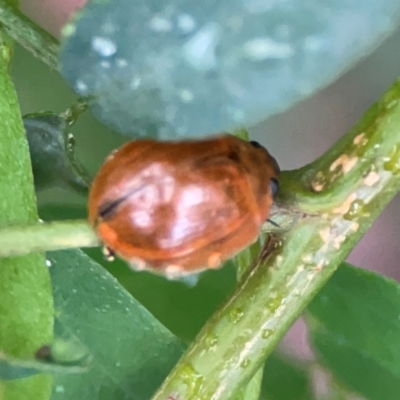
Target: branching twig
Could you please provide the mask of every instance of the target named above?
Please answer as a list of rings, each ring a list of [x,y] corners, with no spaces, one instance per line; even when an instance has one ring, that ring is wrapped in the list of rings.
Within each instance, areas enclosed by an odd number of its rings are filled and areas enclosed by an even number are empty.
[[[0,0],[0,23],[2,26],[2,30],[8,34],[12,38],[23,47],[32,53],[37,58],[54,70],[56,70],[58,65],[58,61],[57,57],[59,48],[58,41],[47,32],[38,26],[16,9],[11,6],[4,0]]]

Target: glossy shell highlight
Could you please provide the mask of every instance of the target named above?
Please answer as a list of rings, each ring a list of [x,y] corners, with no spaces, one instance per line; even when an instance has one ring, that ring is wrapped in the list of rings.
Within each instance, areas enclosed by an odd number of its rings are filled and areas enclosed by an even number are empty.
[[[153,140],[137,140],[126,144],[111,154],[101,168],[94,180],[89,197],[89,220],[108,249],[127,261],[135,269],[147,268],[172,278],[210,268],[218,268],[225,261],[256,240],[262,225],[267,218],[273,201],[271,179],[276,186],[279,170],[277,163],[262,146],[242,140],[231,135],[225,134],[213,138],[175,142],[161,142]]]

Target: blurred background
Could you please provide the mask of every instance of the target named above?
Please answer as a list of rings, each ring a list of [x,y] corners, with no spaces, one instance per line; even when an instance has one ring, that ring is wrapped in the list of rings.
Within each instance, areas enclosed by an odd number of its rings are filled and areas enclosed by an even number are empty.
[[[287,170],[298,168],[320,156],[344,133],[356,122],[373,102],[377,100],[396,77],[400,75],[400,29],[387,39],[370,55],[330,86],[284,113],[273,117],[255,127],[250,127],[251,137],[263,143],[277,159],[282,169]],[[216,307],[230,294],[235,284],[235,274],[232,267],[226,266],[220,271],[207,272],[201,276],[198,284],[192,288],[180,282],[168,282],[162,278],[145,273],[132,272],[125,264],[119,261],[106,265],[103,260],[99,249],[89,249],[88,253],[108,268],[128,290],[173,332],[187,339],[191,339]],[[23,114],[47,110],[57,112],[63,112],[77,99],[58,74],[50,71],[21,48],[16,47],[13,69],[13,75],[17,89]],[[357,266],[377,271],[399,280],[400,276],[399,260],[400,256],[399,238],[400,234],[400,220],[399,215],[400,199],[399,195],[385,210],[351,254],[347,261]],[[76,140],[78,157],[93,176],[108,153],[128,139],[101,125],[87,112],[80,117],[73,130]],[[65,190],[53,189],[38,193],[41,218],[48,219],[86,218],[86,198]],[[304,331],[299,324],[286,339],[286,345],[298,355],[308,355]]]

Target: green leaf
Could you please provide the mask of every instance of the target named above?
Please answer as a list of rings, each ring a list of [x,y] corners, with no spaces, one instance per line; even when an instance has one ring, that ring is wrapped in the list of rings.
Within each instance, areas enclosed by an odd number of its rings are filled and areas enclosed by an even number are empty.
[[[219,305],[224,301],[235,286],[235,270],[230,261],[221,269],[213,271],[207,271],[199,275],[199,281],[194,285],[189,285],[182,281],[171,281],[161,276],[146,272],[132,271],[124,261],[118,258],[113,262],[107,262],[99,249],[87,248],[85,252],[102,265],[119,280],[124,287],[159,320],[173,332],[180,337],[191,341]]]
[[[311,332],[311,340],[320,361],[324,365],[342,382],[350,388],[371,400],[398,400],[400,391],[400,287],[398,283],[377,274],[343,264],[333,277],[311,304],[308,309],[308,319]]]
[[[299,364],[297,365],[287,357],[275,352],[268,359],[265,364],[262,385],[262,390],[260,400],[308,400],[312,398],[310,387],[310,380],[307,369],[306,369]]]
[[[69,122],[65,116],[49,112],[31,114],[24,117],[24,125],[28,139],[36,190],[43,189],[55,186],[68,188],[83,194],[87,193],[90,180],[86,171],[76,157],[74,149],[75,143],[73,135],[69,130]]]
[[[130,137],[149,136],[175,140],[180,137],[196,137],[245,125],[250,126],[290,106],[330,83],[339,75],[374,48],[382,39],[396,28],[400,15],[399,0],[307,1],[290,0],[261,2],[264,6],[226,0],[203,2],[198,9],[191,1],[169,0],[167,6],[165,1],[146,1],[118,0],[93,0],[88,2],[63,30],[64,41],[60,53],[60,71],[74,90],[82,96],[93,96],[93,113],[100,120],[114,129]],[[182,28],[179,21],[182,15],[190,15],[189,27]],[[290,34],[280,34],[274,30],[283,22]],[[240,21],[239,25],[234,27],[231,21]],[[203,42],[203,31],[208,43]],[[104,30],[105,25],[113,28]]]
[[[79,250],[49,253],[48,258],[52,265],[50,269],[54,290],[54,297],[56,312],[55,335],[66,340],[75,339],[88,349],[92,359],[89,372],[80,374],[57,374],[52,400],[82,399],[99,400],[147,400],[158,387],[182,353],[183,344],[159,322],[139,303],[103,268]],[[152,293],[157,298],[157,291]]]
[[[5,357],[28,359],[32,357],[36,350],[45,342],[51,340],[53,323],[53,309],[50,279],[43,254],[34,253],[24,257],[6,258],[0,260],[0,348]],[[0,225],[4,227],[8,224],[34,222],[38,220],[28,147],[14,87],[8,73],[10,52],[0,36],[0,130],[1,134],[0,147],[0,191],[1,195],[0,208]],[[0,398],[5,399],[18,399],[48,400],[51,390],[51,381],[49,377],[42,374],[33,377],[8,381],[0,381]]]

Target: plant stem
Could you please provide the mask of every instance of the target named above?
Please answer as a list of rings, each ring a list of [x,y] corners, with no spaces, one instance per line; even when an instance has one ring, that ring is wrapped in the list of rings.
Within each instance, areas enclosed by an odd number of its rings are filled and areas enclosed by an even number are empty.
[[[7,226],[0,229],[0,257],[7,257],[28,254],[35,251],[50,251],[70,248],[99,246],[99,241],[95,233],[85,220],[79,221],[48,222],[26,225]]]
[[[55,222],[33,223],[0,227],[0,258],[27,254],[37,251],[50,251],[80,247],[95,247],[101,244],[95,233],[85,220],[75,220],[73,221],[61,221]],[[269,232],[282,231],[285,227],[290,226],[297,220],[298,212],[283,209],[279,212],[280,208],[274,207],[274,217],[283,223],[278,229],[270,225],[266,224],[264,229]],[[241,261],[240,266],[240,273],[242,273],[247,269],[248,265]],[[250,253],[246,250],[240,254],[248,259]],[[254,249],[251,249],[251,255],[255,254]]]
[[[400,189],[400,82],[396,81],[379,103],[370,109],[358,125],[346,135],[325,155],[314,163],[299,170],[282,174],[282,197],[289,203],[294,202],[300,212],[304,211],[310,214],[300,219],[292,229],[280,236],[281,246],[265,261],[261,260],[250,273],[246,274],[233,296],[214,315],[207,323],[152,400],[164,400],[170,397],[188,400],[227,400],[232,398],[253,376],[304,308],[334,272],[386,205]]]
[[[16,8],[9,5],[7,1],[3,0],[0,0],[0,21],[2,30],[8,34],[12,38],[23,47],[29,51],[37,58],[54,70],[56,70],[58,66],[58,55],[59,47],[58,42],[54,37],[31,21]]]

